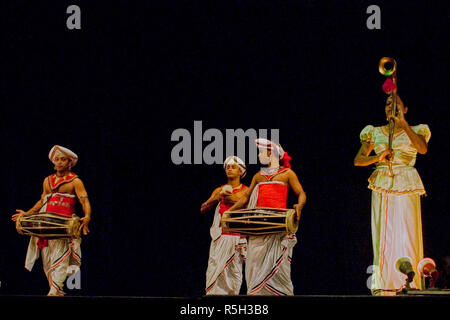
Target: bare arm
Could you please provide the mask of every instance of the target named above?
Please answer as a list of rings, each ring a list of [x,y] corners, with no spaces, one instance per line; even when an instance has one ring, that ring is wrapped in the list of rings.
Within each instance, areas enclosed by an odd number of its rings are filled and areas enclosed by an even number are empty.
[[[20,209],[16,209],[17,214],[12,215],[12,221],[16,221],[19,216],[22,215],[31,215],[40,211],[40,210],[44,204],[44,201],[45,195],[51,192],[49,189],[47,182],[46,184],[47,179],[48,178],[45,178],[43,184],[43,192],[41,196],[40,200],[38,200],[32,208],[27,211],[26,212]]]
[[[424,137],[415,133],[407,123],[405,119],[404,129],[411,141],[415,148],[416,148],[418,153],[422,154],[426,154],[428,150],[428,146],[426,141]]]
[[[81,223],[80,228],[82,228],[84,236],[85,234],[86,236],[89,232],[89,224],[91,217],[91,206],[89,201],[87,192],[82,181],[78,178],[73,181],[74,185],[75,192],[81,204],[84,215],[84,217],[80,219]]]
[[[407,122],[403,115],[403,114],[400,110],[399,114],[399,118],[397,118],[397,120],[400,125],[405,131],[409,138],[412,143],[417,150],[418,153],[422,154],[426,154],[428,150],[428,146],[426,141],[424,137],[414,132]]]
[[[230,207],[229,211],[233,211],[244,207],[246,206],[255,187],[257,183],[257,173],[253,178],[251,184],[246,190],[240,199],[231,207]]]
[[[404,129],[410,140],[416,149],[418,153],[423,154],[427,154],[428,146],[426,140],[423,136],[415,133],[409,125],[405,118],[405,113],[407,112],[407,108],[404,105],[399,95],[397,95],[398,115],[397,117],[390,114],[389,118],[393,118],[395,121],[395,123],[399,125]]]
[[[30,209],[23,214],[28,215],[33,215],[31,214],[35,213],[39,212],[42,207],[44,203],[43,198],[44,200],[44,194],[41,199],[37,201],[35,205]]]
[[[368,142],[362,142],[362,144],[357,154],[354,159],[354,165],[357,166],[368,166],[383,160],[392,153],[388,150],[385,150],[384,152],[379,155],[377,155],[369,156],[373,149],[373,144],[372,144]]]
[[[295,194],[298,198],[298,203],[293,207],[296,209],[297,217],[297,221],[299,221],[300,220],[301,212],[306,202],[306,194],[297,176],[294,171],[290,170],[289,169],[288,176],[288,182],[290,187]]]
[[[201,206],[201,210],[200,208],[201,213],[204,213],[209,210],[216,204],[219,202],[220,198],[220,192],[222,188],[220,187],[219,187],[215,189],[208,200],[206,200]]]

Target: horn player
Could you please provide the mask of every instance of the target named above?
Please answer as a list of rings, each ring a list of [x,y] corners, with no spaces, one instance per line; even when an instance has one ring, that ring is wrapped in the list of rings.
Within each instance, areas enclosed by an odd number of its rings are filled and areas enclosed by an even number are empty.
[[[398,94],[388,96],[385,106],[385,116],[387,121],[394,120],[394,130],[391,144],[393,148],[389,149],[389,124],[376,126],[368,125],[360,132],[360,139],[361,145],[354,159],[354,166],[366,166],[375,165],[375,169],[368,180],[368,188],[372,190],[371,207],[371,222],[374,272],[372,276],[371,291],[373,295],[395,295],[405,282],[405,275],[395,269],[395,263],[398,257],[407,256],[411,258],[413,268],[416,269],[418,264],[423,258],[423,248],[421,214],[421,196],[425,194],[425,189],[421,179],[415,167],[417,153],[423,154],[427,153],[431,133],[427,124],[421,124],[412,126],[406,121],[407,108]],[[411,284],[411,288],[422,289],[420,277],[416,276]],[[392,114],[393,99],[396,99],[398,114]],[[390,166],[394,174],[390,174]]]

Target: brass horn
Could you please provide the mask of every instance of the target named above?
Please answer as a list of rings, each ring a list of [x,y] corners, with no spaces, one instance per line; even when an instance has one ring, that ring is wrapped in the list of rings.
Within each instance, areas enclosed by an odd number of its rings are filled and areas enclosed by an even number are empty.
[[[393,104],[391,112],[392,115],[397,115],[397,73],[396,75],[397,64],[394,58],[388,57],[384,57],[380,59],[378,68],[380,73],[385,76],[390,78],[393,84],[394,89],[388,93],[392,98],[392,104]],[[389,124],[389,150],[392,151],[392,147],[394,131],[395,124],[393,119],[390,119]],[[392,164],[392,158],[389,161],[389,174],[392,178],[394,175]]]
[[[382,75],[386,76],[390,76],[396,73],[397,65],[396,60],[390,57],[384,57],[380,59],[379,64],[379,71]]]

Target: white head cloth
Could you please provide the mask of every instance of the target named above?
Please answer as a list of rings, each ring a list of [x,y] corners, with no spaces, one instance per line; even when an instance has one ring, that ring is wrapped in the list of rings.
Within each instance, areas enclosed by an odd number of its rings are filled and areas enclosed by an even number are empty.
[[[78,160],[78,156],[75,153],[68,149],[64,147],[58,145],[54,145],[56,146],[53,146],[49,153],[49,157],[50,161],[54,162],[54,158],[57,156],[64,156],[70,159],[71,160],[70,165],[71,167],[75,166]]]
[[[241,172],[241,178],[243,178],[246,174],[246,166],[243,160],[236,156],[229,156],[224,160],[224,164],[223,165],[225,171],[226,169],[226,167],[230,164],[235,164],[240,168]]]
[[[278,153],[279,157],[279,159],[282,159],[284,157],[284,153],[285,153],[281,145],[279,145],[267,139],[263,138],[259,138],[255,140],[255,143],[258,148],[267,149],[269,149]]]

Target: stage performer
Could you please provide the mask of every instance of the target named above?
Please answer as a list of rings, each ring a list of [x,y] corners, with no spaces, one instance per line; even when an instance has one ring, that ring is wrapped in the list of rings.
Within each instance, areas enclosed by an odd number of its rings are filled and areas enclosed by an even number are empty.
[[[425,124],[410,126],[405,118],[408,109],[397,94],[398,115],[394,116],[390,113],[393,106],[393,97],[387,97],[385,108],[387,120],[394,119],[395,127],[392,144],[393,150],[389,150],[389,132],[388,125],[375,127],[368,124],[360,133],[361,146],[354,160],[354,166],[368,166],[375,163],[376,167],[368,180],[368,188],[372,190],[371,221],[374,271],[372,275],[371,291],[373,295],[395,295],[397,290],[401,289],[405,283],[406,276],[396,270],[395,264],[399,257],[408,257],[412,259],[413,269],[417,271],[416,266],[423,257],[423,250],[420,196],[426,193],[421,179],[415,167],[417,152],[424,155],[428,149],[428,142],[431,136],[430,128]],[[422,286],[420,277],[416,275],[410,286],[421,290]],[[394,175],[390,177],[389,162],[391,161]],[[373,150],[376,155],[370,155]]]
[[[263,166],[259,172],[254,175],[250,186],[240,200],[228,210],[233,211],[246,206],[249,208],[260,207],[287,208],[287,201],[288,191],[292,190],[298,199],[298,203],[294,207],[296,211],[296,218],[299,222],[302,209],[306,201],[306,195],[295,173],[288,162],[292,159],[279,145],[269,140],[260,138],[255,141],[259,151],[258,156],[260,162]],[[245,273],[247,284],[247,294],[252,295],[293,295],[293,285],[291,279],[291,269],[292,251],[297,241],[296,234],[271,234],[259,236],[249,236]]]
[[[91,208],[86,191],[82,180],[70,169],[77,164],[78,159],[77,155],[70,150],[61,146],[56,145],[49,151],[49,159],[54,165],[55,173],[45,178],[43,184],[43,192],[40,200],[29,210],[25,211],[17,209],[17,213],[12,216],[12,220],[16,221],[19,216],[24,215],[31,215],[40,212],[50,212],[67,217],[71,217],[75,212],[76,198],[81,204],[84,215],[80,220],[80,229],[85,236],[89,233],[89,224],[91,217]],[[42,258],[43,266],[50,288],[47,296],[62,296],[65,294],[63,290],[64,283],[67,277],[77,272],[81,264],[81,238],[75,239],[45,239],[32,236],[30,239],[25,262],[25,268],[29,271],[31,271],[36,260],[41,256]]]
[[[223,165],[227,179],[227,184],[217,188],[213,192],[210,198],[201,205],[201,212],[203,213],[207,211],[217,204],[214,219],[210,229],[211,241],[206,278],[206,295],[238,295],[240,291],[243,278],[243,264],[245,260],[247,245],[246,237],[236,233],[225,233],[222,229],[220,223],[220,219],[223,213],[229,209],[242,195],[248,187],[241,183],[241,179],[246,175],[246,167],[244,162],[237,156],[228,156]]]

